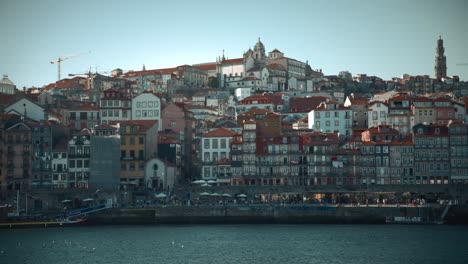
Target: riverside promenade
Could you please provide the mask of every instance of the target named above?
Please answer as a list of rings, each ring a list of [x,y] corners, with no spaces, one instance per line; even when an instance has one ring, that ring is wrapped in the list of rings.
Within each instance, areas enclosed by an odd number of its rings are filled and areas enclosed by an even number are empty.
[[[292,205],[283,205],[252,204],[248,205],[204,205],[194,206],[172,205],[163,205],[145,208],[112,208],[90,215],[88,219],[88,224],[227,224],[250,223],[276,223],[299,224],[313,223],[328,224],[384,224],[387,217],[421,217],[435,219],[441,218],[448,205],[440,205],[414,206],[410,205],[396,206],[388,206],[368,205],[356,206],[348,205],[344,206],[338,205],[306,205],[302,204]],[[444,218],[450,224],[468,224],[468,207],[461,205],[451,205]]]

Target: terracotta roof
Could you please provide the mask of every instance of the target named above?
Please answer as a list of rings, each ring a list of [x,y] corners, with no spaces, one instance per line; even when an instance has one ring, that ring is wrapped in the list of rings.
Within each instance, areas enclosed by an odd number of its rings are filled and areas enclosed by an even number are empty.
[[[55,88],[61,88],[59,89],[68,88],[73,84],[77,84],[81,81],[87,80],[85,79],[87,78],[76,76],[78,77],[76,77],[69,79],[63,79],[58,81],[54,83],[51,83],[43,87],[43,89],[47,90]]]
[[[159,136],[158,139],[158,144],[174,144],[178,143],[177,140],[172,137],[166,136]]]
[[[229,129],[222,127],[217,129],[216,130],[210,131],[204,134],[202,137],[231,137],[237,134],[237,133]]]
[[[322,96],[314,96],[310,97],[294,97],[290,98],[290,102],[289,100],[291,112],[296,112],[305,113],[317,108],[322,102],[327,102],[327,98]]]
[[[177,68],[165,68],[161,69],[157,69],[142,71],[134,71],[128,72],[123,74],[123,77],[133,77],[149,75],[163,75],[172,74],[175,72],[177,72]]]
[[[215,64],[217,63],[208,63],[204,64],[192,65],[193,67],[203,70],[208,71],[212,70],[216,70],[217,65]]]
[[[244,58],[237,58],[233,59],[227,59],[223,61],[222,60],[222,64],[240,64],[244,62]]]

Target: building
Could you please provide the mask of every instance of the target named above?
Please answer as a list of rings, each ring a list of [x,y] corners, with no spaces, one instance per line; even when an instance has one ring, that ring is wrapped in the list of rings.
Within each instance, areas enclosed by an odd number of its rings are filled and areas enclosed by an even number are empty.
[[[71,105],[67,108],[63,108],[63,113],[61,117],[61,123],[69,127],[73,131],[80,131],[87,128],[91,129],[100,124],[100,117],[99,112],[100,112],[99,108],[91,104],[85,104]]]
[[[146,163],[145,170],[145,179],[146,187],[152,189],[156,191],[162,191],[167,193],[172,191],[175,185],[179,180],[177,177],[176,172],[177,168],[174,164],[164,161],[158,158],[152,158]]]
[[[81,188],[86,189],[89,187],[90,167],[90,162],[91,154],[90,156],[91,142],[91,133],[88,129],[84,129],[78,133],[72,134],[71,138],[68,142],[68,171],[67,188]]]
[[[12,81],[8,79],[8,75],[3,75],[3,79],[1,80],[0,81],[0,94],[6,94],[11,95],[15,94],[16,87]]]
[[[169,103],[162,111],[162,130],[171,130],[178,134],[179,136],[178,140],[180,140],[182,144],[182,149],[183,175],[185,179],[189,179],[196,176],[197,174],[193,167],[193,165],[195,160],[196,148],[194,140],[195,138],[195,127],[196,121],[194,117],[194,114],[186,109],[183,104],[175,103]]]
[[[145,187],[145,165],[147,161],[157,156],[158,121],[152,120],[130,120],[126,121],[119,121],[116,125],[119,127],[120,141],[121,139],[120,152],[121,165],[120,170],[120,184],[125,188],[131,188]]]
[[[344,103],[345,108],[346,107],[350,107],[352,111],[353,119],[353,129],[367,129],[368,127],[368,109],[369,103],[368,99],[364,98],[359,98],[352,94],[351,95],[347,97]]]
[[[29,190],[31,186],[32,163],[31,140],[31,128],[17,116],[9,115],[3,115],[1,118],[1,137],[2,141],[1,148],[1,158],[0,191],[3,192],[11,190]]]
[[[407,139],[399,140],[392,141],[390,145],[390,175],[391,184],[415,184],[414,165],[414,146],[412,140],[412,136]]]
[[[368,127],[375,127],[381,125],[387,125],[388,123],[388,106],[386,103],[378,101],[374,101],[369,103],[368,108],[367,120]]]
[[[445,50],[443,45],[443,41],[440,35],[437,44],[435,58],[435,68],[434,66],[435,74],[435,78],[439,80],[440,80],[447,77],[447,70],[446,57],[444,54]]]
[[[338,131],[341,136],[348,137],[352,135],[352,110],[348,107],[344,107],[344,105],[333,101],[330,101],[326,103],[321,103],[321,105],[308,113],[308,128],[317,131],[328,133]]]
[[[450,155],[448,127],[447,125],[432,124],[432,125],[418,124],[413,127],[414,157],[414,164],[415,184],[448,184],[450,180]]]
[[[11,105],[5,108],[4,111],[6,113],[16,114],[35,121],[39,121],[41,120],[48,119],[48,116],[44,108],[26,98],[22,98]]]
[[[156,120],[158,124],[158,128],[159,132],[162,129],[163,123],[161,119],[161,99],[153,93],[149,92],[143,92],[137,96],[132,99],[132,120]]]
[[[120,161],[120,137],[117,132],[117,128],[107,124],[96,126],[91,137],[90,162],[90,168],[89,189],[99,189],[109,191],[114,191],[119,190],[120,184],[120,170],[121,166]]]
[[[449,135],[450,157],[450,166],[451,170],[450,172],[452,183],[457,184],[468,184],[468,124],[458,123],[452,123],[449,127]]]
[[[104,91],[102,96],[100,100],[100,110],[99,108],[100,116],[100,120],[101,124],[108,124],[112,121],[119,120],[131,120],[131,100],[118,90],[112,88]]]
[[[51,159],[52,157],[51,164],[51,168],[52,178],[50,184],[53,189],[64,189],[68,187],[68,145],[68,139],[63,138],[54,144],[52,151]],[[48,177],[44,177],[46,181]]]
[[[237,133],[227,128],[219,128],[206,133],[201,137],[201,141],[202,167],[202,179],[207,180],[216,180],[218,175],[217,166],[218,161],[226,159],[230,159],[230,153],[232,138]]]
[[[404,135],[410,135],[412,130],[411,130],[415,123],[414,120],[414,115],[412,106],[411,101],[409,97],[404,95],[398,95],[389,99],[388,112],[387,120],[389,125],[390,125]]]

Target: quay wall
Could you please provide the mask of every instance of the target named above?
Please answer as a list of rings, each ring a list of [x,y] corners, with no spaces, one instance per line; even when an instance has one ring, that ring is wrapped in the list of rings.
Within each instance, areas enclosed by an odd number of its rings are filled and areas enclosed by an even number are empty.
[[[307,223],[323,223],[344,224],[348,223],[365,224],[383,224],[387,216],[424,217],[439,219],[445,207],[441,206],[421,207],[347,207],[290,205],[286,206],[250,205],[243,206],[170,206],[150,208],[134,209],[111,208],[97,213],[91,214],[88,219],[89,224],[205,224],[272,223],[288,223],[292,224]],[[452,206],[447,215],[447,224],[468,224],[468,206]]]

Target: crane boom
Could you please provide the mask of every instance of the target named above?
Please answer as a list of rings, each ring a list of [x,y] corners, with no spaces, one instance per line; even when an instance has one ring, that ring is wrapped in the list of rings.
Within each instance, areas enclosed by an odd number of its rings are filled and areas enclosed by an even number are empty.
[[[80,56],[84,54],[87,54],[91,52],[80,52],[82,53],[78,53],[70,55],[63,57],[58,57],[57,59],[50,62],[52,64],[57,64],[58,72],[58,81],[62,80],[61,79],[61,62],[68,59]]]

